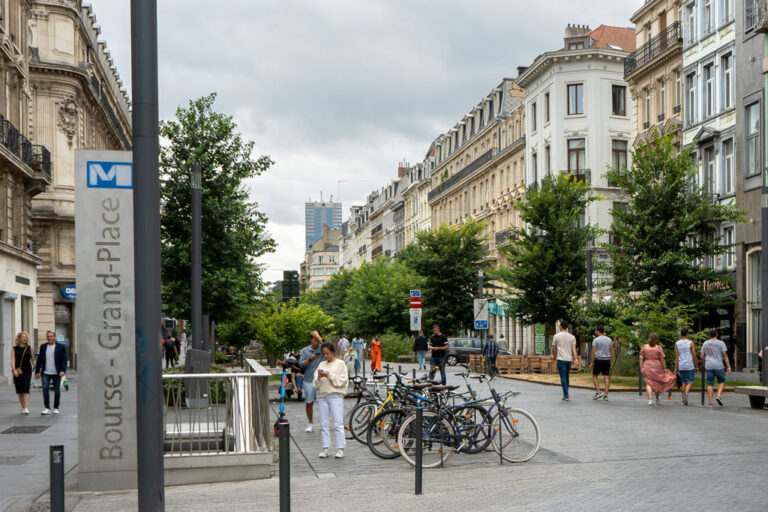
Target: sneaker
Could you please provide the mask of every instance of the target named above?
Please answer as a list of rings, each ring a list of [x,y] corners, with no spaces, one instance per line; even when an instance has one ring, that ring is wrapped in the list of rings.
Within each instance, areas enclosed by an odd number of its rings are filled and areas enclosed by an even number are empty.
[[[563,401],[565,401],[567,398],[568,397],[564,396],[560,399]]]
[[[653,406],[653,400],[649,400],[648,403],[649,406]]]
[[[311,433],[313,430],[313,424],[309,423],[305,430],[306,433]]]
[[[26,415],[30,414],[30,412],[28,408],[23,408],[21,412],[21,414]]]
[[[709,403],[707,406],[707,408],[712,408],[714,407],[713,403]]]
[[[716,396],[715,399],[715,400],[720,407],[724,406],[724,403],[720,396]]]
[[[59,410],[58,408],[54,408],[52,412],[54,413],[52,414],[59,414]]]
[[[659,405],[660,403],[660,399],[658,398],[656,398],[656,405]]]
[[[338,449],[334,457],[337,459],[340,459],[344,457],[344,450],[342,449]]]
[[[564,399],[565,401],[569,401],[569,397],[567,396],[565,396]]]
[[[329,452],[328,448],[323,448],[323,450],[319,453],[318,457],[321,458],[326,458],[329,456]]]
[[[688,393],[682,393],[682,404],[685,406],[689,405],[688,404]]]
[[[51,413],[50,409],[46,408],[44,408],[41,412],[42,415],[49,415]]]
[[[606,393],[602,398],[603,401],[608,401],[608,396]]]
[[[594,397],[593,395],[593,400],[597,400],[601,399],[603,395],[600,393],[595,393]]]

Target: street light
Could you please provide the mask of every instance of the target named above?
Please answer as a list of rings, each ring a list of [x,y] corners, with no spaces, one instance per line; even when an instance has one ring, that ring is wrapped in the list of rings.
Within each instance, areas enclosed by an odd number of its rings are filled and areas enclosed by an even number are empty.
[[[202,322],[202,302],[201,279],[201,211],[202,173],[200,164],[192,164],[190,177],[191,187],[191,290],[191,314],[193,337],[193,349],[203,349]]]

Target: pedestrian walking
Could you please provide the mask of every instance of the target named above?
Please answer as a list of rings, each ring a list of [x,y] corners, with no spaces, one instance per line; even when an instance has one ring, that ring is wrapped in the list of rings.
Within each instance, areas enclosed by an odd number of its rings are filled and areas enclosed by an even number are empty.
[[[324,360],[319,364],[314,376],[314,386],[317,390],[320,419],[321,450],[319,458],[328,458],[330,446],[330,422],[333,422],[336,451],[335,458],[339,459],[344,457],[344,450],[346,446],[343,416],[343,398],[346,393],[349,380],[348,369],[343,361],[335,357],[335,349],[332,343],[325,342],[321,345],[321,350]]]
[[[175,336],[176,337],[172,337],[176,351],[176,365],[178,365],[180,361],[181,349],[181,342],[179,338]]]
[[[487,339],[484,343],[482,349],[482,353],[485,359],[487,371],[490,378],[494,378],[496,371],[496,361],[499,351],[499,346],[493,335],[489,334]]]
[[[430,373],[430,379],[434,377],[436,370],[439,369],[441,373],[441,381],[442,385],[446,385],[447,380],[446,369],[446,363],[449,347],[449,345],[447,337],[441,333],[440,328],[438,324],[433,324],[433,334],[430,339],[430,345],[432,352],[432,356],[430,362],[431,366]]]
[[[695,372],[699,365],[698,357],[695,348],[694,342],[688,339],[689,329],[684,327],[680,331],[681,339],[676,342],[675,347],[675,365],[676,371],[680,378],[681,386],[681,401],[684,406],[688,406],[688,394],[691,390],[695,375]]]
[[[381,362],[382,364],[381,342],[379,340],[379,335],[374,335],[374,336],[371,342],[371,368],[370,366],[372,372],[381,372],[382,367]]]
[[[305,409],[308,422],[305,432],[310,433],[313,431],[313,411],[314,403],[317,398],[317,393],[313,383],[315,372],[322,360],[322,353],[320,347],[323,341],[317,329],[310,332],[310,344],[302,349],[300,354],[299,365],[303,368],[304,372],[303,388],[305,400]]]
[[[29,345],[29,334],[23,331],[16,334],[11,361],[11,367],[15,389],[21,406],[21,414],[25,415],[29,414],[30,387],[34,360],[34,355],[32,349]]]
[[[175,366],[175,362],[178,357],[178,353],[173,339],[169,338],[168,340],[164,342],[165,362],[165,368],[172,368]]]
[[[498,342],[500,350],[509,350],[509,347],[504,335],[505,334],[500,334]]]
[[[365,340],[361,337],[360,333],[356,333],[355,337],[352,340],[352,348],[354,353],[355,365],[355,374],[362,372],[364,359],[363,358],[363,352],[365,348]]]
[[[429,348],[427,339],[424,335],[423,330],[419,330],[417,335],[414,340],[413,350],[416,355],[418,364],[418,370],[426,369],[426,361],[425,363],[426,353]]]
[[[53,412],[53,414],[59,414],[61,391],[61,380],[66,374],[68,358],[66,346],[62,343],[57,343],[54,331],[47,331],[46,336],[47,343],[41,346],[37,359],[35,369],[35,378],[42,378],[42,387],[44,407],[40,414],[47,415]],[[50,408],[50,387],[52,383],[54,387],[54,405],[52,412]]]
[[[596,338],[592,341],[591,364],[593,382],[596,392],[593,398],[595,400],[601,399],[607,402],[610,385],[611,361],[613,357],[613,343],[611,339],[604,335],[604,330],[603,326],[598,326],[595,331]],[[600,392],[599,377],[601,373],[604,377],[604,393]]]
[[[710,339],[704,342],[701,349],[701,356],[704,361],[707,385],[707,393],[709,401],[709,407],[713,407],[714,380],[717,379],[718,384],[717,394],[714,399],[720,407],[725,405],[722,399],[722,394],[724,390],[726,381],[726,370],[729,375],[731,372],[730,360],[727,356],[727,348],[723,342],[718,339],[718,333],[716,329],[709,330]]]
[[[338,341],[338,349],[337,353],[339,359],[343,360],[349,350],[350,343],[345,334],[342,333]]]
[[[646,382],[646,390],[650,406],[654,405],[652,394],[655,394],[656,404],[659,404],[659,394],[665,392],[673,387],[676,381],[675,375],[665,367],[665,354],[663,349],[659,343],[659,338],[658,334],[654,332],[649,335],[648,343],[641,348],[639,356],[639,363],[641,370]]]
[[[581,368],[576,346],[576,338],[572,334],[568,332],[568,323],[565,321],[560,321],[560,332],[553,336],[552,347],[552,353],[556,360],[556,364],[561,383],[563,393],[562,400],[569,401],[569,382],[571,368],[574,363],[579,372]]]

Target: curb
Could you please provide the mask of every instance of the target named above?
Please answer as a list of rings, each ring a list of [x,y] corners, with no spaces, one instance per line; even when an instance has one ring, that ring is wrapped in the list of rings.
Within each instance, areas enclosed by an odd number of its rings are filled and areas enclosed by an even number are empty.
[[[521,382],[525,382],[542,385],[560,387],[560,383],[552,383],[519,378],[514,376],[504,375],[498,375],[504,378]],[[638,388],[624,389],[617,389],[611,388],[609,393],[628,393],[637,392]],[[594,388],[590,386],[575,385],[571,384],[568,388],[589,390],[593,390]],[[734,388],[725,387],[724,392],[733,392]],[[691,393],[700,392],[701,388],[692,388]],[[679,393],[680,390],[673,388],[671,393]],[[645,392],[644,388],[641,392]]]

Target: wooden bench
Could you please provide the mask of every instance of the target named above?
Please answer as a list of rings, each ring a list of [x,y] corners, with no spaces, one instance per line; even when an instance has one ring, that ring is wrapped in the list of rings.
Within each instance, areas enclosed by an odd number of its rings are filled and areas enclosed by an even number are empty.
[[[751,408],[756,409],[763,409],[765,405],[766,397],[768,397],[768,387],[760,386],[737,386],[733,388],[735,393],[744,394],[748,395],[749,397]]]

